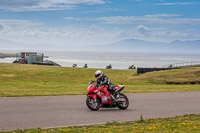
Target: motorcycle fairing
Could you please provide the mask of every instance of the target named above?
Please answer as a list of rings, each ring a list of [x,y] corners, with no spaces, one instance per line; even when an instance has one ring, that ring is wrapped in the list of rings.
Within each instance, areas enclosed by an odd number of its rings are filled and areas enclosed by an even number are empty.
[[[96,95],[92,94],[91,95],[87,95],[93,98],[94,99],[98,98],[97,97]]]

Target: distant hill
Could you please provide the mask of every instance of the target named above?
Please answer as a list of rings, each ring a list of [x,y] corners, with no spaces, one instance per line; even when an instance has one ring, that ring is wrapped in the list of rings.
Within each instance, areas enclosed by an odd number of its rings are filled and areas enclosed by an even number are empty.
[[[178,51],[188,51],[189,53],[189,51],[193,52],[197,52],[200,53],[200,40],[192,41],[180,41],[178,40],[170,43],[170,47],[173,48]]]
[[[2,39],[0,39],[0,49],[6,49],[17,50],[24,49],[28,49],[29,47],[27,44],[16,42],[8,40]]]
[[[126,39],[128,40],[123,40],[119,42],[108,45],[107,44],[107,49],[108,47],[113,50],[118,50],[122,51],[120,50],[129,51],[141,52],[152,51],[156,51],[160,49],[160,46],[161,48],[163,44],[162,44],[155,42],[149,42],[141,40],[131,39]]]
[[[72,51],[89,51],[108,52],[115,52],[119,51],[126,52],[161,52],[190,53],[200,53],[199,51],[200,47],[200,40],[192,41],[181,41],[177,40],[169,43],[161,42],[151,42],[142,40],[132,39],[128,39],[124,40],[111,44],[102,45],[82,46],[73,46],[65,45],[49,44],[40,44],[30,45],[22,43],[9,41],[0,39],[0,49],[6,49],[25,50],[53,50]]]
[[[123,40],[119,42],[107,45],[101,46],[102,47],[104,47],[105,50],[118,51],[125,51],[142,52],[176,52],[193,53],[200,53],[199,51],[200,49],[200,40],[192,41],[179,41],[179,40],[168,43],[162,42],[150,42],[141,40],[131,39],[126,39],[128,40]]]

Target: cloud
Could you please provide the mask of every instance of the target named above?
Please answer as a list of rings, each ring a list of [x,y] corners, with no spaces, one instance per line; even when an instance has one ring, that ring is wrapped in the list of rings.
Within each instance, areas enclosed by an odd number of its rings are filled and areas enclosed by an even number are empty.
[[[33,11],[50,10],[57,10],[72,9],[77,7],[77,5],[81,4],[94,5],[99,4],[103,4],[107,3],[103,0],[0,0],[0,9],[8,10],[13,11]]]
[[[124,12],[129,10],[117,8],[102,8],[100,9],[87,11],[77,12],[78,13],[82,13],[80,14],[87,13],[97,13],[110,12]]]
[[[138,25],[140,26],[136,27],[136,30],[141,33],[144,34],[146,34],[149,30],[149,28],[143,25]]]
[[[179,16],[181,15],[173,14],[155,14],[153,15],[146,15],[143,17],[174,17]]]
[[[3,30],[4,26],[3,24],[0,24],[0,30]]]
[[[89,13],[87,14],[92,13],[100,13],[107,12],[109,11],[98,10],[95,10],[91,11],[86,11],[78,12],[76,13],[86,14]]]
[[[193,3],[158,3],[155,5],[191,5],[195,3]]]
[[[82,18],[74,17],[64,17],[65,20],[69,20],[80,21],[81,19]]]
[[[181,41],[192,40],[199,40],[200,36],[200,31],[196,30],[187,29],[183,30],[176,30],[164,28],[152,28],[142,25],[138,25],[137,27],[130,29],[125,30],[122,34],[125,34],[127,38],[132,38],[142,40],[156,42],[169,42],[177,40],[183,40]]]
[[[1,25],[5,28],[19,28],[20,30],[20,28],[24,29],[26,27],[33,27],[42,25],[42,24],[36,21],[25,20],[13,19],[0,19],[0,25]]]
[[[115,8],[105,8],[100,10],[107,11],[129,11],[125,9]]]
[[[133,1],[140,2],[144,0],[128,0],[131,1]]]
[[[175,16],[179,16],[180,15],[168,14],[156,14],[158,15],[154,15],[136,16],[118,16],[108,17],[90,18],[85,18],[82,20],[93,21],[98,21],[102,23],[109,24],[189,24],[196,23],[196,24],[200,23],[200,19],[182,18],[175,18]]]
[[[168,42],[176,40],[198,40],[200,37],[200,31],[197,29],[185,29],[179,30],[163,28],[154,28],[141,24],[131,28],[113,27],[115,28],[107,28],[100,26],[97,24],[92,24],[88,26],[82,27],[71,26],[67,27],[57,28],[46,28],[40,25],[43,25],[37,21],[19,20],[4,20],[0,19],[0,27],[4,27],[0,31],[0,40],[8,40],[11,42],[16,42],[16,44],[36,45],[47,44],[56,46],[69,45],[96,45],[109,44],[117,42],[126,39],[137,39],[149,41],[164,42]],[[74,19],[73,17],[68,19]]]
[[[107,44],[111,43],[116,40],[119,42],[120,38],[116,38],[118,33],[119,32],[117,32],[113,30],[108,30],[103,28],[99,28],[99,27],[93,24],[87,27],[75,27],[71,26],[59,28],[47,28],[43,27],[40,23],[33,21],[33,22],[26,20],[0,20],[0,25],[3,25],[4,27],[0,32],[0,40],[8,40],[11,42],[16,42],[16,44],[20,44],[18,43],[30,45],[47,44],[51,44],[56,46],[63,45],[94,45]]]
[[[102,17],[98,17],[94,18],[88,17],[83,18],[73,17],[65,17],[64,19],[68,20],[77,21],[94,21],[99,22],[105,24],[198,24],[200,23],[200,19],[184,18],[180,18],[180,15],[174,14],[152,14],[154,15],[136,16],[120,16]]]

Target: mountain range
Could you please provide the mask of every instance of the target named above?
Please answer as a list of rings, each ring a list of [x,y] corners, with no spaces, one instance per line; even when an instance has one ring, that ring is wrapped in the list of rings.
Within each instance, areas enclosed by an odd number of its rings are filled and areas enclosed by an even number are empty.
[[[117,51],[126,52],[166,52],[185,53],[200,53],[200,40],[190,41],[181,41],[177,40],[169,43],[163,42],[151,42],[142,40],[132,39],[127,39],[112,44],[102,45],[82,46],[77,46],[61,45],[57,46],[55,45],[45,44],[29,45],[11,42],[12,41],[0,40],[0,49],[9,49],[24,50],[49,50],[78,51],[89,51],[110,52],[119,52]]]
[[[116,51],[133,52],[151,52],[149,53],[158,52],[162,52],[183,53],[200,53],[200,40],[190,41],[181,41],[177,40],[169,43],[163,42],[152,42],[140,40],[134,39],[126,39],[112,44],[104,45],[92,46],[93,50],[101,49],[104,51]]]

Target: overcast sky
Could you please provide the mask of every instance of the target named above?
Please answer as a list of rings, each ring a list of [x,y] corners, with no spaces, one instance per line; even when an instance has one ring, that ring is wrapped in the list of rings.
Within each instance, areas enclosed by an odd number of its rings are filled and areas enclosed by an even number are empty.
[[[164,42],[170,42],[176,40],[200,40],[200,0],[0,0],[0,43],[7,41],[28,44],[40,44],[63,45],[97,45],[114,43],[126,39],[137,39],[149,41]]]

